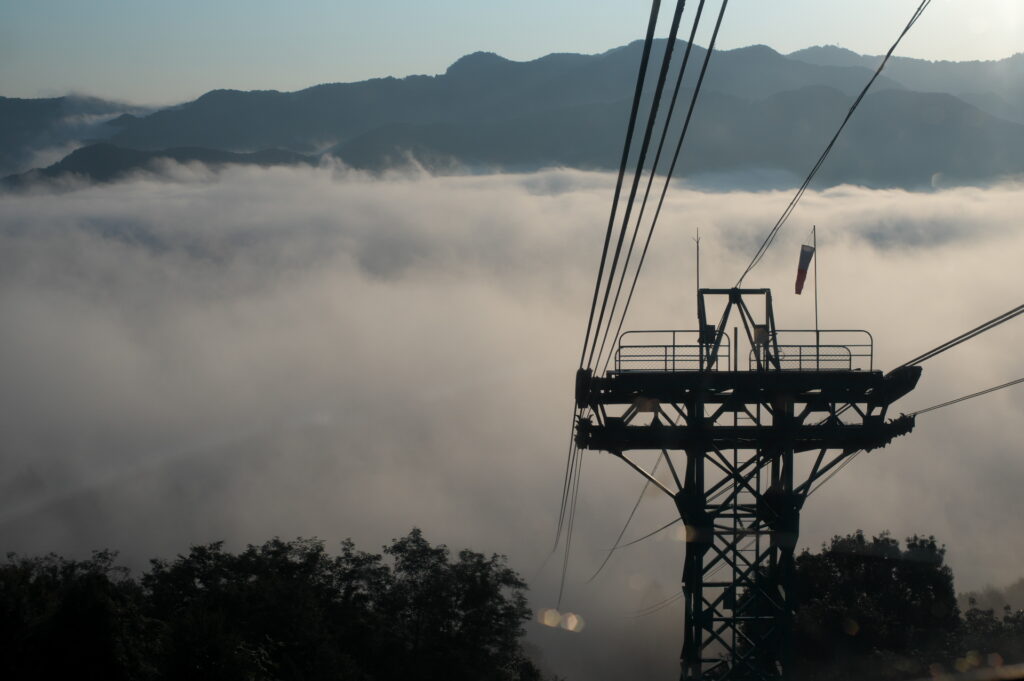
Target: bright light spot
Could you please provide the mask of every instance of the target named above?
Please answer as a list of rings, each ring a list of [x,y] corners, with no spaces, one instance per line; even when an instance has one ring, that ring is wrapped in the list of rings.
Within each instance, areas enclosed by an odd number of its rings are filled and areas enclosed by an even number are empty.
[[[562,618],[561,625],[563,629],[577,633],[582,631],[585,625],[583,618],[580,615],[572,613],[566,613]]]
[[[648,584],[649,580],[645,575],[639,574],[634,574],[629,576],[627,581],[628,585],[631,590],[643,590]]]
[[[562,616],[555,608],[550,608],[539,611],[537,617],[538,621],[545,626],[552,627],[558,627],[562,620]]]
[[[633,404],[639,412],[656,412],[659,405],[659,400],[654,398],[637,397],[634,401]]]

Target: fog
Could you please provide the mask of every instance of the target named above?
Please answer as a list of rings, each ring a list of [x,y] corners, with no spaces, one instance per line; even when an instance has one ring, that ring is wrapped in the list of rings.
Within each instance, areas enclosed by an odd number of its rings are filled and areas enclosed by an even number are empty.
[[[123,563],[144,570],[148,557],[170,557],[194,544],[224,539],[232,550],[279,535],[352,540],[371,551],[418,525],[431,542],[506,554],[531,585],[531,604],[538,609],[555,605],[560,559],[545,560],[554,538],[576,368],[609,206],[613,176],[575,171],[439,178],[411,169],[373,177],[336,167],[207,170],[197,166],[169,166],[115,185],[39,190],[0,198],[0,549],[81,556],[96,548],[119,548]],[[782,328],[813,328],[813,296],[792,294],[799,244],[817,223],[822,328],[868,328],[875,336],[875,366],[886,370],[1020,303],[1023,186],[1009,185],[918,193],[840,187],[807,195],[771,251],[745,284],[774,288],[777,321]],[[945,545],[961,591],[1011,583],[1021,576],[1018,519],[1023,516],[1020,387],[921,416],[914,434],[858,459],[807,502],[800,545],[815,548],[836,532],[932,533]],[[629,615],[677,591],[684,546],[672,531],[618,553],[596,581],[584,584],[614,540],[643,482],[607,454],[587,453],[564,608],[582,614],[588,626],[579,634],[530,625],[530,639],[548,668],[571,679],[621,678],[623,671],[673,674],[680,641],[681,602],[644,618]],[[693,235],[700,228],[703,286],[731,286],[790,197],[790,192],[705,192],[678,186],[669,196],[626,328],[692,328],[695,324]],[[1024,324],[1017,320],[926,363],[920,387],[894,409],[907,412],[1024,375]],[[643,502],[627,538],[639,536],[674,517],[671,502],[652,495]]]

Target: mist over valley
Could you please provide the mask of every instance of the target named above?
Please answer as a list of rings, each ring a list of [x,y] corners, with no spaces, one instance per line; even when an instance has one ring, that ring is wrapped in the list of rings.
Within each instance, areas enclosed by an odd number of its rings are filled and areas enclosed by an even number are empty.
[[[171,557],[193,544],[225,539],[231,549],[274,536],[350,537],[371,550],[417,525],[431,541],[504,553],[530,583],[533,609],[553,606],[559,569],[546,558],[553,536],[572,384],[599,245],[591,237],[606,215],[613,175],[569,170],[506,175],[440,177],[415,167],[375,174],[335,167],[207,167],[169,162],[160,173],[137,174],[121,182],[12,194],[0,206],[0,364],[4,369],[0,544],[30,556],[52,551],[81,556],[96,548],[117,548],[124,563],[141,570],[150,556]],[[811,223],[819,225],[822,327],[865,328],[875,334],[877,367],[889,368],[1005,309],[1006,281],[1018,276],[1020,184],[919,193],[843,186],[807,194],[794,221],[749,283],[776,290],[776,316],[788,328],[813,327],[812,298],[791,295],[796,255]],[[1007,390],[932,417],[924,414],[914,435],[856,460],[805,508],[800,545],[813,548],[837,532],[891,530],[899,537],[927,530],[946,542],[960,591],[1008,585],[1020,577],[1016,526],[1005,519],[1020,516],[1020,462],[1014,429],[1020,406]],[[598,581],[584,585],[615,537],[642,484],[614,457],[588,452],[566,604],[588,622],[581,635],[533,625],[528,635],[548,669],[575,678],[618,678],[627,668],[672,674],[681,616],[676,607],[637,620],[631,614],[676,592],[684,544],[673,530],[617,555]],[[693,230],[701,229],[703,285],[730,285],[791,192],[709,192],[680,188],[671,192],[626,328],[694,327]],[[1023,341],[1021,328],[1008,325],[934,362],[902,410],[921,408],[990,385],[1020,370],[1011,349]],[[671,504],[653,495],[642,503],[634,525],[637,535],[658,527],[674,513]]]

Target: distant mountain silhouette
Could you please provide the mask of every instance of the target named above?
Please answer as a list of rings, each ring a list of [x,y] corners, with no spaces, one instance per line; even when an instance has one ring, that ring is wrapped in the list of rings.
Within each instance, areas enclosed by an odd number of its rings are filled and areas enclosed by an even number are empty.
[[[894,56],[887,65],[884,73],[910,90],[925,92],[939,92],[951,94],[994,115],[1024,124],[1024,51],[1004,60],[959,62],[943,61],[931,61]],[[860,67],[876,68],[882,57],[861,55],[838,46],[817,46],[790,53],[789,58],[824,66]]]
[[[890,90],[868,95],[815,181],[826,186],[849,182],[872,186],[927,187],[939,183],[968,183],[995,176],[1024,172],[1024,126],[997,119],[949,95]],[[619,139],[630,102],[623,100],[602,105],[579,106],[510,119],[485,119],[475,123],[386,126],[364,134],[330,151],[358,168],[384,169],[412,156],[432,170],[446,172],[500,168],[523,171],[551,165],[598,169],[614,167],[619,148],[608,141]],[[849,107],[852,97],[830,88],[817,86],[779,94],[753,102],[711,91],[703,96],[676,173],[683,177],[711,173],[728,173],[748,169],[777,169],[800,177],[812,166]]]
[[[489,119],[523,117],[580,106],[597,106],[631,97],[642,43],[637,42],[597,55],[554,54],[527,62],[514,62],[490,53],[474,53],[458,60],[440,76],[412,76],[403,79],[385,78],[355,83],[322,85],[291,93],[271,91],[244,92],[217,89],[194,101],[126,123],[111,141],[122,146],[149,150],[178,146],[200,146],[240,151],[277,147],[306,152],[321,150],[387,125],[478,124]],[[706,81],[706,90],[754,100],[809,85],[826,85],[853,94],[871,74],[866,68],[820,66],[786,58],[767,47],[755,46],[715,54]],[[694,46],[691,69],[695,72],[706,50]],[[895,83],[882,79],[881,87],[899,87]],[[655,49],[664,50],[664,40]]]
[[[0,97],[0,176],[26,169],[39,158],[39,152],[52,148],[58,148],[90,138],[104,138],[114,134],[118,128],[106,123],[123,112],[148,113],[148,109],[87,97],[69,96],[56,98],[36,99],[24,99]]]
[[[234,164],[267,166],[280,165],[307,165],[316,163],[316,159],[286,150],[266,150],[250,153],[239,153],[202,148],[176,148],[157,151],[149,151],[121,148],[109,143],[97,143],[76,150],[59,162],[45,168],[7,177],[2,181],[9,187],[18,187],[42,181],[76,177],[96,182],[107,182],[120,179],[133,172],[155,168],[154,164],[161,159],[183,163],[198,162],[210,166]]]
[[[597,55],[553,54],[529,62],[516,62],[482,51],[458,59],[444,74],[316,86],[296,92],[215,90],[184,104],[145,115],[124,115],[104,123],[114,146],[91,150],[15,182],[72,172],[102,180],[150,163],[153,157],[128,153],[135,149],[174,159],[187,149],[188,160],[225,159],[213,152],[249,153],[277,148],[295,153],[288,162],[306,162],[326,151],[359,168],[382,169],[414,159],[435,171],[528,170],[554,165],[596,169],[616,167],[642,44],[638,41]],[[860,109],[819,175],[819,183],[859,182],[870,186],[929,187],[933,182],[970,183],[1024,171],[1024,124],[1024,73],[1024,54],[1000,61],[955,63],[894,58]],[[795,178],[803,175],[813,163],[879,60],[834,47],[814,47],[785,56],[763,45],[718,52],[712,59],[679,170],[682,176],[777,170]],[[694,74],[706,50],[694,45],[691,66]],[[211,162],[256,162],[252,156]],[[656,55],[666,46],[658,40]]]

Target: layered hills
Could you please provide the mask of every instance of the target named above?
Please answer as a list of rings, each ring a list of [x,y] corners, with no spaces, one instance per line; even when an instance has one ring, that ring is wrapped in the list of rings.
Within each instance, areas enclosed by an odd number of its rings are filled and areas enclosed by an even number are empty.
[[[591,169],[616,167],[642,45],[638,42],[595,55],[553,54],[529,62],[514,62],[490,53],[474,53],[455,62],[444,74],[321,85],[294,92],[215,90],[187,103],[151,112],[112,109],[92,137],[106,145],[94,150],[81,149],[59,162],[8,182],[21,184],[73,174],[106,182],[161,158],[217,163],[308,163],[327,153],[354,167],[379,170],[414,160],[437,172],[526,171],[552,165]],[[1000,61],[957,63],[894,58],[859,109],[818,178],[821,184],[852,182],[872,186],[927,187],[937,183],[975,183],[1024,172],[1024,54]],[[682,176],[728,178],[755,171],[796,183],[815,160],[879,60],[835,47],[817,47],[783,55],[763,45],[718,52],[713,56],[678,170]],[[31,157],[34,140],[46,139],[46,116],[27,116],[39,130],[9,125],[3,141],[11,159]],[[11,118],[12,102],[55,108],[50,100],[0,100],[0,124]],[[689,68],[694,76],[705,51],[694,45]],[[685,84],[680,98],[686,103],[691,92]]]

